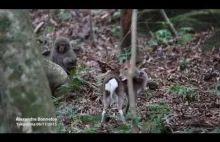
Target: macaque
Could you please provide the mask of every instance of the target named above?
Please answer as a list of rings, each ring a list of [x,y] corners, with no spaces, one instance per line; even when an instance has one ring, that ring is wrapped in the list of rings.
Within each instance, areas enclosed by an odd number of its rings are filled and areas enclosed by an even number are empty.
[[[116,73],[112,71],[113,72],[108,73],[104,78],[104,80],[102,84],[101,89],[103,96],[103,103],[104,107],[103,109],[101,123],[103,123],[106,112],[112,102],[113,95],[115,95],[117,102],[117,104],[118,110],[123,122],[125,122],[124,116],[123,115],[122,106],[124,102],[124,97],[126,97],[125,90],[123,82],[119,79],[119,73]]]
[[[144,90],[147,84],[148,78],[148,76],[146,72],[137,68],[134,69],[133,78],[133,85],[135,94],[135,98],[137,98]],[[123,82],[126,94],[128,95],[128,87],[127,83],[128,71],[130,67],[131,66],[129,62],[127,62],[121,65],[119,77],[122,82]],[[127,113],[129,108],[129,102],[128,100],[128,105],[127,105],[125,113]],[[129,97],[128,98],[129,100]]]
[[[50,56],[50,60],[59,65],[67,72],[68,75],[70,71],[77,63],[77,58],[75,52],[71,49],[70,44],[68,39],[64,37],[59,37],[61,38],[57,38],[54,44],[54,46],[51,52]]]

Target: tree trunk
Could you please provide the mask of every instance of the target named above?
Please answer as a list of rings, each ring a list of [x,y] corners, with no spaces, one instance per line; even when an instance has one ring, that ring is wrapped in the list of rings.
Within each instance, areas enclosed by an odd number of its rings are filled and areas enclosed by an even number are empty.
[[[23,133],[27,132],[38,133],[46,133],[57,132],[56,121],[40,121],[40,125],[52,123],[55,125],[49,126],[18,126],[17,123],[16,118],[29,118],[29,121],[25,121],[30,123],[28,124],[34,125],[37,121],[30,121],[30,119],[49,118],[55,118],[55,110],[52,101],[51,91],[50,90],[48,81],[42,65],[42,61],[39,50],[39,46],[34,35],[31,23],[28,14],[28,10],[0,10],[0,79],[1,77],[0,86],[0,132],[3,133]],[[20,121],[23,123],[24,121]]]
[[[132,9],[121,9],[121,17],[120,21],[121,27],[121,35],[120,42],[121,40],[120,48],[120,52],[121,54],[125,54],[125,50],[126,52],[131,51],[131,24],[132,20],[131,22],[132,16]],[[137,53],[136,59],[136,63],[139,62],[139,57],[138,59],[139,51],[137,47],[136,49],[136,55]],[[128,60],[131,58],[129,55]]]
[[[121,36],[120,41],[121,39],[120,51],[122,54],[125,53],[125,50],[130,48],[131,44],[131,29],[130,31],[131,25],[132,9],[121,9],[121,17],[120,21],[121,27]]]

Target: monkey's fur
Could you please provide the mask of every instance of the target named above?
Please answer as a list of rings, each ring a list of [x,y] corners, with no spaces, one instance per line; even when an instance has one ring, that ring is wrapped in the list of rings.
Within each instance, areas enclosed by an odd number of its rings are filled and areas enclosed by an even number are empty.
[[[63,37],[60,37],[56,39],[54,43],[54,46],[51,51],[50,56],[50,60],[55,63],[61,66],[67,73],[68,75],[69,73],[69,72],[73,67],[74,66],[77,64],[77,57],[74,51],[71,49],[69,40],[67,38]]]

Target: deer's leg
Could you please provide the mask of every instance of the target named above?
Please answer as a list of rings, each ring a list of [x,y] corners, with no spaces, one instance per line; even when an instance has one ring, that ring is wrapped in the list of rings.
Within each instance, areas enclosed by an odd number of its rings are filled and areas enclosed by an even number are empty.
[[[102,116],[101,123],[103,123],[106,112],[110,104],[111,100],[109,93],[105,91],[103,97],[103,103],[104,107],[102,112]]]
[[[125,120],[124,115],[122,109],[122,108],[124,101],[124,95],[122,92],[118,97],[118,111],[121,117],[123,122],[125,123]]]

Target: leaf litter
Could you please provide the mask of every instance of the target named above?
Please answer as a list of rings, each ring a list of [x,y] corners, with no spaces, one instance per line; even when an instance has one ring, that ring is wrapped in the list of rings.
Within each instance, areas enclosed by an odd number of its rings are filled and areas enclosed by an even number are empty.
[[[155,81],[157,85],[156,89],[151,88],[144,92],[137,102],[137,113],[141,120],[145,122],[150,120],[149,111],[149,105],[153,105],[157,104],[169,106],[169,112],[162,120],[164,125],[170,132],[175,133],[188,131],[195,129],[193,132],[210,132],[220,127],[220,96],[216,95],[216,91],[213,92],[213,85],[219,81],[219,77],[218,72],[220,68],[219,64],[220,60],[219,52],[214,51],[206,52],[201,51],[200,46],[204,41],[212,35],[214,28],[205,32],[195,33],[193,36],[193,40],[183,45],[173,42],[171,44],[163,46],[159,45],[153,46],[154,50],[147,50],[146,42],[150,39],[146,37],[138,37],[138,46],[141,53],[139,57],[144,60],[141,65],[149,75],[151,80]],[[62,10],[55,10],[51,18],[53,22],[47,25],[43,24],[36,36],[41,37],[47,26],[55,25],[54,31],[46,34],[46,41],[44,47],[50,47],[55,37],[64,36],[69,38],[73,49],[80,49],[77,54],[78,58],[78,65],[82,65],[87,67],[89,73],[80,73],[79,75],[84,81],[78,89],[72,90],[72,94],[67,98],[59,100],[56,106],[57,112],[62,112],[66,114],[58,116],[59,123],[65,125],[60,128],[61,132],[78,133],[86,132],[99,133],[112,133],[119,132],[118,127],[121,126],[121,120],[115,119],[119,116],[115,105],[110,109],[104,126],[100,126],[101,114],[103,108],[102,103],[102,96],[100,93],[100,83],[104,74],[110,70],[118,70],[120,65],[115,56],[119,46],[120,41],[111,31],[111,25],[115,24],[119,26],[119,20],[115,21],[113,15],[120,11],[116,9],[98,10],[75,9],[73,10]],[[46,23],[49,14],[49,10],[30,10],[30,15],[34,29],[42,22]],[[149,132],[150,127],[142,128],[140,132]],[[175,88],[179,88],[179,92],[174,90]],[[211,74],[217,72],[215,76]]]

